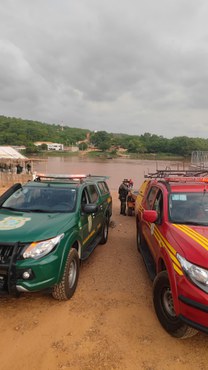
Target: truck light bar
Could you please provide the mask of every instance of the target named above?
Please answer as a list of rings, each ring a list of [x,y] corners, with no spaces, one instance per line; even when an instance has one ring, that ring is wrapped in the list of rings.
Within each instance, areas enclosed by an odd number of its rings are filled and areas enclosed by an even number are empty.
[[[81,182],[88,177],[84,174],[52,174],[42,173],[38,173],[37,175],[36,173],[35,181],[39,181],[44,180],[42,181],[53,180],[66,180],[64,181],[70,180],[74,182]]]
[[[48,180],[69,180],[77,182],[77,181],[82,182],[88,179],[92,178],[96,178],[105,179],[110,178],[107,176],[100,176],[88,174],[53,174],[41,173],[37,173],[34,181]]]
[[[63,179],[78,179],[85,178],[89,175],[83,174],[68,174],[70,175],[64,174],[49,174],[40,173],[36,174],[36,177],[41,178],[46,178]]]

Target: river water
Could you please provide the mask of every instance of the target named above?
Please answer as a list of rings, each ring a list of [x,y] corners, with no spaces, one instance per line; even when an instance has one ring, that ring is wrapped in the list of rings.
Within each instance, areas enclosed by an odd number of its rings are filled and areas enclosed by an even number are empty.
[[[144,160],[138,160],[122,158],[112,159],[93,159],[74,156],[70,157],[60,156],[55,157],[48,157],[46,160],[36,161],[35,160],[33,170],[37,172],[42,172],[54,174],[83,174],[100,175],[109,176],[108,184],[111,190],[117,190],[120,184],[124,178],[132,179],[134,183],[134,188],[138,189],[144,179],[144,175],[150,172],[154,172],[158,169],[165,169],[168,167],[175,170],[184,169],[184,163],[179,161],[166,161]]]

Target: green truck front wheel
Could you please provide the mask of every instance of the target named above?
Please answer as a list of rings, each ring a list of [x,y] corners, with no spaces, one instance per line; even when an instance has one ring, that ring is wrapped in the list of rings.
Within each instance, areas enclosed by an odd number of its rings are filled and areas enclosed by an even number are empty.
[[[79,257],[76,249],[72,248],[69,253],[67,257],[67,258],[63,275],[61,281],[53,287],[52,295],[55,299],[60,300],[67,300],[71,298],[74,293],[75,292],[78,281],[79,275]]]

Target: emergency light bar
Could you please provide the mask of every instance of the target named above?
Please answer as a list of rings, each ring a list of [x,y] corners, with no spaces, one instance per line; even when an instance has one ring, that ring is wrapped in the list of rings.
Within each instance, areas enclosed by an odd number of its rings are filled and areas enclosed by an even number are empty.
[[[80,181],[80,182],[88,176],[84,174],[55,174],[37,173],[36,176],[35,181],[48,180],[65,180]]]
[[[41,181],[41,179],[44,180],[66,180],[79,181],[81,182],[88,179],[93,178],[99,178],[106,179],[109,177],[105,176],[100,176],[88,174],[55,174],[37,173],[34,181]]]
[[[36,175],[37,177],[42,178],[46,178],[63,179],[74,179],[74,178],[78,179],[87,177],[87,175],[83,174],[68,174],[70,175],[62,174],[46,174],[40,173]]]

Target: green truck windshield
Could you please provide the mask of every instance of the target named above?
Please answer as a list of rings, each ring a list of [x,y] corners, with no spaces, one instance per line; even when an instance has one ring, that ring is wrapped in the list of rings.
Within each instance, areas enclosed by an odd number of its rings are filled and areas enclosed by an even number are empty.
[[[72,188],[56,187],[51,186],[43,187],[31,187],[27,186],[19,189],[14,193],[2,204],[2,208],[6,208],[13,209],[19,211],[32,211],[49,212],[73,212],[75,208],[76,204],[76,189]]]

